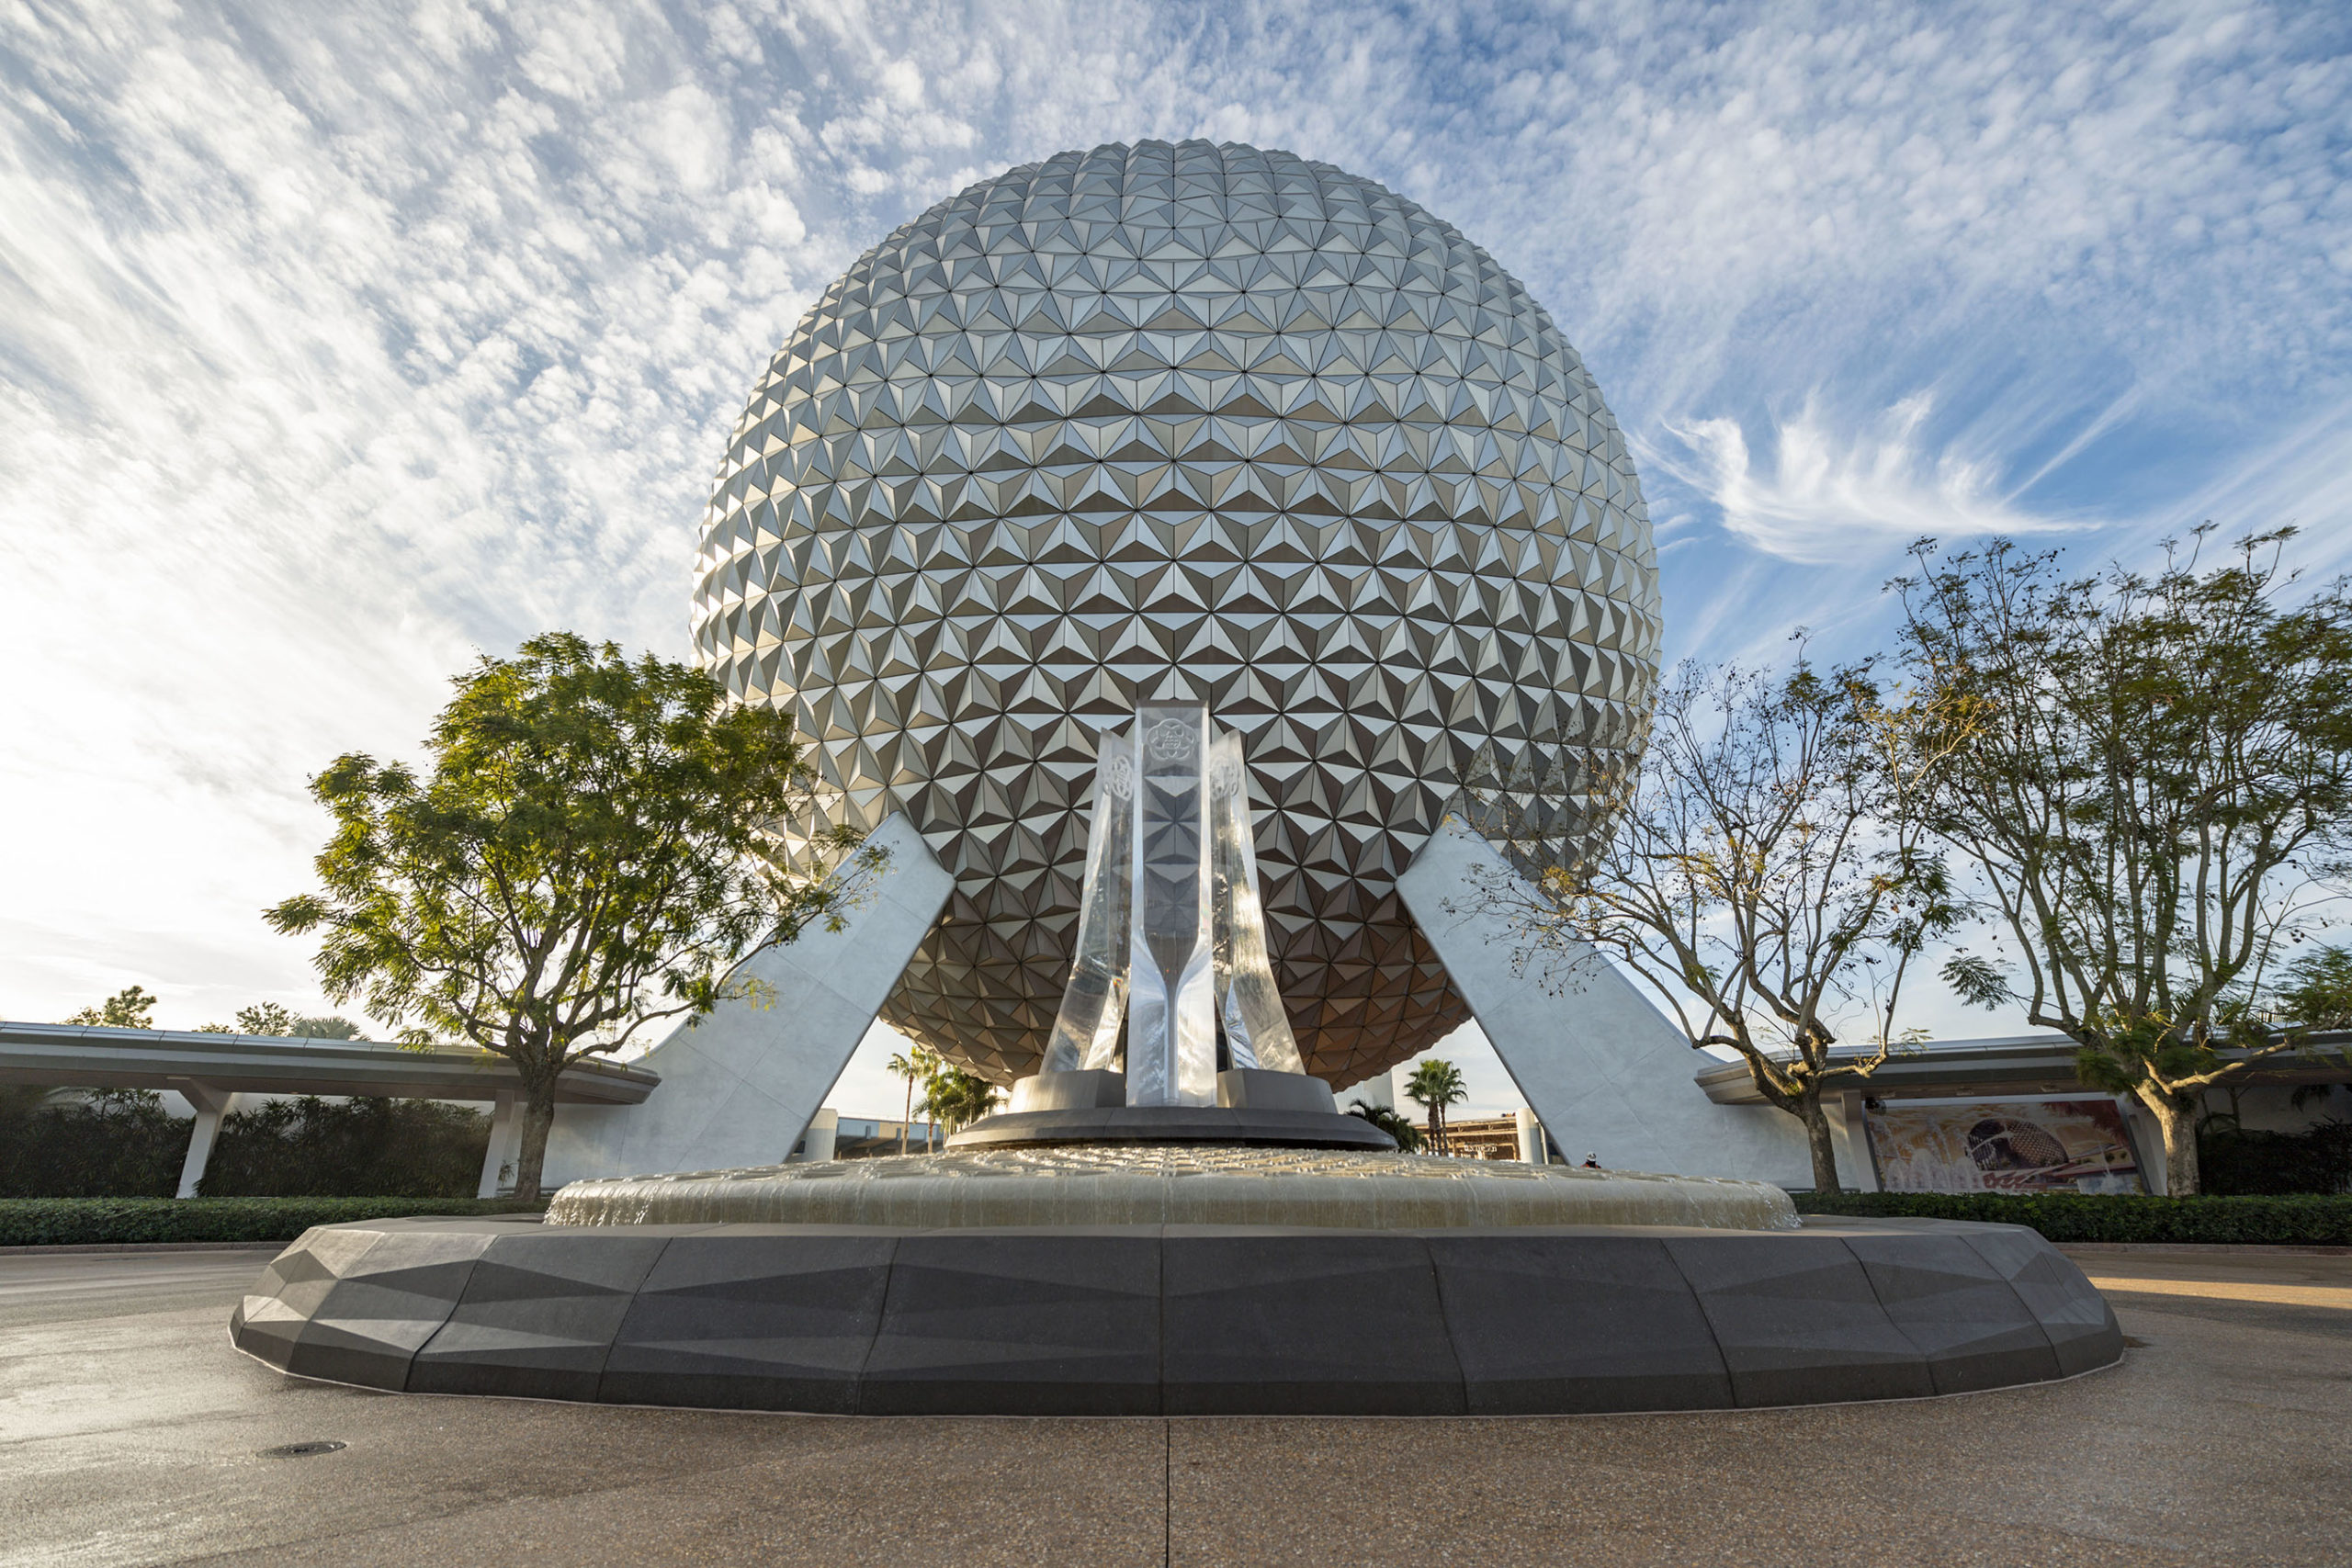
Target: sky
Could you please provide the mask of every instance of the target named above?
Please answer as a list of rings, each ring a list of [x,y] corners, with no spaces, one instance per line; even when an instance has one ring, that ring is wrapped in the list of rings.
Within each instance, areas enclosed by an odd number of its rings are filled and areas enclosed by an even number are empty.
[[[1660,548],[1668,658],[1774,660],[1800,624],[1830,656],[1881,647],[1908,542],[2030,536],[2088,564],[2139,561],[2188,525],[2301,526],[2295,560],[2318,578],[2352,567],[2352,12],[2314,5],[1827,4],[155,4],[0,3],[0,1018],[54,1019],[135,981],[160,994],[159,1023],[189,1028],[264,998],[324,1011],[305,943],[268,932],[257,911],[305,887],[326,828],[304,781],[342,750],[411,751],[458,669],[558,626],[684,658],[689,577],[705,491],[754,377],[822,286],[888,231],[972,181],[1070,147],[1189,135],[1281,147],[1380,181],[1453,222],[1529,285],[1587,361],[1634,448]],[[835,1094],[845,1112],[894,1112],[900,1096],[868,1049]],[[1928,1001],[1938,1033],[2001,1032],[2002,1021]],[[1473,1110],[1516,1103],[1487,1054],[1473,1071]]]

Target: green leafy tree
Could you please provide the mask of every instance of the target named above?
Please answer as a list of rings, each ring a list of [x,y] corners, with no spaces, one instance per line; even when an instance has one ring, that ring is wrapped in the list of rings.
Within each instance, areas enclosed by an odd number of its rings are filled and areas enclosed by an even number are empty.
[[[267,1001],[237,1010],[232,1024],[212,1023],[199,1026],[198,1032],[232,1033],[256,1036],[350,1040],[359,1038],[358,1027],[342,1017],[311,1017],[293,1014],[281,1004]]]
[[[1459,1070],[1453,1063],[1432,1057],[1420,1063],[1408,1077],[1405,1088],[1406,1096],[1423,1107],[1427,1120],[1423,1145],[1432,1154],[1442,1155],[1449,1153],[1445,1130],[1447,1109],[1466,1100],[1466,1089]]]
[[[986,1079],[953,1065],[942,1063],[937,1072],[928,1079],[922,1103],[925,1112],[938,1122],[949,1134],[989,1113],[998,1104],[1001,1092]]]
[[[2300,956],[2286,967],[2277,995],[2276,1010],[2281,1021],[2317,1031],[2352,1030],[2352,951],[2336,944]]]
[[[209,1023],[198,1027],[198,1032],[232,1033],[269,1037],[291,1036],[297,1021],[290,1011],[277,1002],[265,1002],[238,1010],[232,1024]]]
[[[1541,835],[1505,820],[1503,836],[1537,874],[1495,876],[1484,893],[1523,933],[1520,963],[1572,992],[1608,964],[1641,982],[1695,1049],[1727,1048],[1743,1062],[1759,1096],[1804,1126],[1816,1191],[1841,1187],[1825,1098],[1862,1085],[1907,1037],[1900,1017],[1918,956],[1967,915],[1923,809],[1933,775],[1966,735],[1928,700],[1886,694],[1869,662],[1821,670],[1802,658],[1785,673],[1685,663],[1660,692],[1648,744],[1608,836],[1574,866],[1527,851]],[[1567,821],[1589,821],[1591,804],[1573,798],[1572,781],[1534,797]]]
[[[1391,1107],[1376,1106],[1360,1099],[1351,1101],[1347,1113],[1366,1121],[1389,1134],[1402,1152],[1418,1151],[1422,1145],[1421,1134],[1409,1121]]]
[[[135,984],[125,987],[95,1008],[84,1008],[64,1021],[67,1024],[132,1029],[153,1029],[153,1010],[159,998]]]
[[[2053,555],[2023,553],[2006,542],[1937,560],[1931,543],[1915,548],[1919,572],[1903,581],[1906,652],[1917,679],[1968,720],[1971,739],[1937,782],[1935,826],[1974,863],[1996,909],[2003,941],[1992,953],[1962,954],[1944,972],[1961,993],[1987,1007],[2020,1002],[2030,1023],[2072,1035],[2085,1082],[2139,1099],[2163,1129],[2168,1191],[2183,1197],[2200,1190],[2195,1125],[2208,1089],[2228,1086],[2261,1058],[2301,1047],[2296,1032],[2265,1022],[2301,979],[2284,956],[2334,919],[2346,886],[2346,826],[2352,823],[2352,604],[2341,581],[2290,604],[2282,531],[2246,537],[2222,565],[2200,570],[2194,548],[2170,550],[2161,572],[2066,577]]]
[[[296,1017],[282,1005],[272,1001],[266,1001],[254,1006],[239,1010],[234,1016],[236,1032],[259,1036],[290,1037],[295,1032]]]
[[[908,1052],[894,1054],[887,1063],[887,1070],[906,1082],[906,1105],[901,1128],[899,1155],[907,1155],[917,1082],[928,1085],[944,1066],[941,1057],[922,1045],[911,1045]]]
[[[356,752],[338,758],[311,782],[312,795],[334,815],[335,833],[315,862],[325,892],[291,897],[266,913],[280,932],[323,934],[317,964],[330,997],[364,1003],[412,1043],[455,1035],[513,1061],[526,1101],[515,1193],[537,1198],[559,1076],[579,1060],[616,1052],[661,1021],[698,1015],[744,989],[736,973],[750,954],[794,938],[812,918],[838,925],[845,886],[842,876],[789,878],[777,868],[771,838],[803,804],[808,775],[786,715],[729,703],[710,678],[690,667],[558,632],[531,639],[511,659],[484,658],[461,677],[426,739],[430,773]],[[870,849],[850,863],[857,870],[879,864]]]

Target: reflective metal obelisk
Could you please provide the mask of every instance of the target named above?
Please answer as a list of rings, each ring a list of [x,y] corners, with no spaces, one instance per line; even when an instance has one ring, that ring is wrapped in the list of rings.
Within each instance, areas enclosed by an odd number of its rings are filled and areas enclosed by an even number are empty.
[[[1208,1107],[1217,1104],[1217,1073],[1231,1066],[1301,1073],[1301,1057],[1272,973],[1259,892],[1240,738],[1214,732],[1204,705],[1142,706],[1131,729],[1102,740],[1076,955],[1043,1066],[1046,1073],[1124,1068],[1129,1105]]]
[[[1281,998],[1273,981],[1262,915],[1241,739],[1229,731],[1213,738],[1211,752],[1211,826],[1214,891],[1216,987],[1230,1066],[1302,1073],[1306,1070]]]
[[[1041,1069],[1046,1072],[1116,1069],[1126,1002],[1136,775],[1133,733],[1105,734],[1101,743],[1076,954]]]
[[[1216,1104],[1216,1043],[1208,774],[1209,732],[1205,706],[1139,707],[1136,723],[1136,757],[1126,1073],[1129,1104],[1207,1106]]]

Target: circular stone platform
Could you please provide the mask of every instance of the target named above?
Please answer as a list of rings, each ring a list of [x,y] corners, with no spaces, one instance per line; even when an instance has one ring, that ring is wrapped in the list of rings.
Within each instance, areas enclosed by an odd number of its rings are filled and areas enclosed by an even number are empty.
[[[924,1227],[1158,1224],[1295,1226],[1365,1229],[1645,1224],[1792,1231],[1801,1224],[1786,1193],[1772,1184],[1428,1156],[1396,1152],[1153,1143],[954,1149],[942,1154],[573,1182],[556,1194],[548,1223],[571,1225],[776,1223]]]
[[[2123,1341],[2107,1304],[2072,1263],[2028,1229],[1932,1221],[1833,1221],[1793,1232],[1622,1226],[1373,1230],[1177,1224],[931,1229],[851,1225],[545,1225],[526,1217],[378,1222],[313,1228],[266,1268],[231,1320],[232,1343],[269,1365],[306,1377],[394,1391],[861,1415],[1501,1415],[1747,1407],[1953,1393],[2052,1380],[2116,1362]]]
[[[1235,1107],[1136,1107],[1121,1105],[1007,1111],[991,1114],[956,1132],[946,1141],[951,1151],[976,1147],[1095,1144],[1186,1143],[1394,1150],[1396,1143],[1388,1134],[1363,1118],[1337,1112]]]

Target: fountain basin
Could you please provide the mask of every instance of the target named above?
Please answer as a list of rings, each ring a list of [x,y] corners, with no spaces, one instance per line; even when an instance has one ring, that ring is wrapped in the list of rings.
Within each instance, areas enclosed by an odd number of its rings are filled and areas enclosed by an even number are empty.
[[[1766,1231],[1796,1230],[1801,1223],[1786,1192],[1769,1183],[1427,1156],[1394,1151],[1159,1143],[961,1148],[932,1155],[573,1182],[559,1191],[548,1213],[551,1225],[782,1224],[943,1228],[1040,1225],[1250,1225],[1375,1230],[1631,1224]]]
[[[951,1228],[754,1224],[565,1226],[519,1218],[372,1222],[312,1229],[265,1269],[230,1324],[237,1348],[292,1375],[392,1391],[853,1415],[1517,1415],[1735,1408],[1958,1393],[2074,1376],[2121,1359],[2120,1329],[2096,1289],[2040,1235],[2017,1226],[1911,1221],[1818,1221],[1799,1231],[1612,1226],[1383,1230],[1179,1224]]]

